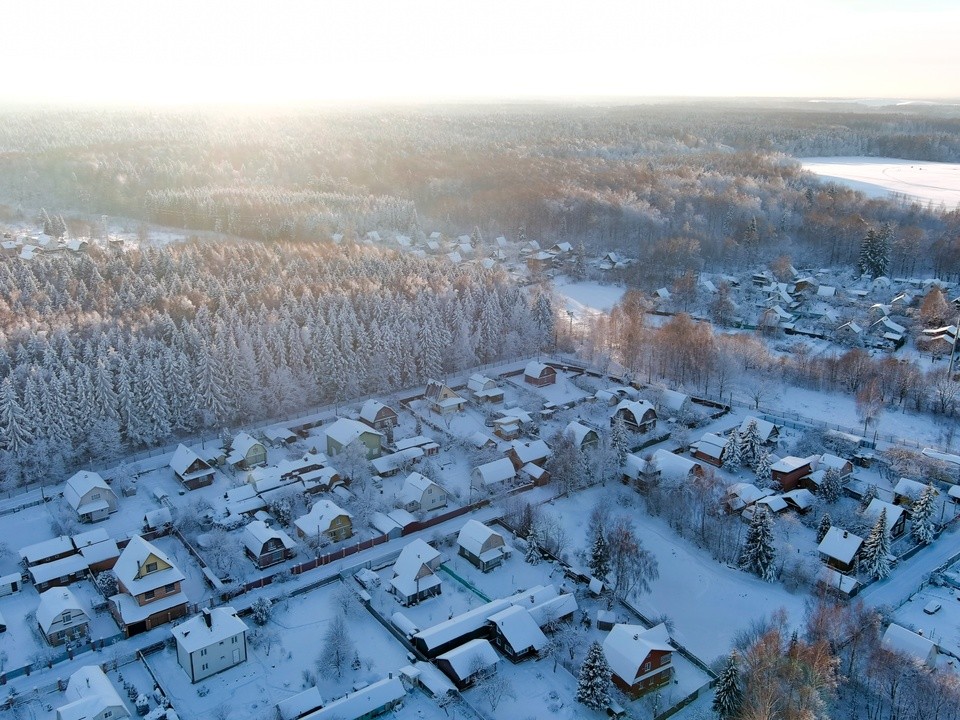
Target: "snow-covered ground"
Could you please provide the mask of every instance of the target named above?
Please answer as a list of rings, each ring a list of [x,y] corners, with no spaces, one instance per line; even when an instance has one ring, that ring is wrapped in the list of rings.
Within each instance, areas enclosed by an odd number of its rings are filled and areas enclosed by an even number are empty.
[[[562,276],[557,278],[554,284],[555,291],[565,299],[565,309],[574,313],[574,319],[578,320],[587,314],[608,313],[620,300],[627,290],[624,286],[603,284],[590,281],[575,281],[568,277]]]
[[[953,208],[960,204],[960,164],[954,163],[923,162],[891,158],[855,157],[816,157],[812,158],[800,158],[803,168],[828,180],[839,182],[861,192],[872,198],[902,196],[912,200]]]

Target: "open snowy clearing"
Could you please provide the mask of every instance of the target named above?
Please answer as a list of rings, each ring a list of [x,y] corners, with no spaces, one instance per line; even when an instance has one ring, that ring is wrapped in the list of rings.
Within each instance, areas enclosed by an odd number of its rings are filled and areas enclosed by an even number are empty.
[[[799,159],[804,169],[829,180],[838,182],[861,192],[871,198],[905,197],[910,200],[937,205],[943,204],[950,208],[960,205],[960,164],[954,163],[922,162],[892,158],[850,157],[815,157]]]
[[[566,303],[565,307],[567,311],[573,312],[577,320],[588,314],[608,313],[620,300],[628,288],[622,286],[601,284],[596,282],[580,281],[574,281],[565,276],[556,279],[554,286],[555,291],[564,298]]]

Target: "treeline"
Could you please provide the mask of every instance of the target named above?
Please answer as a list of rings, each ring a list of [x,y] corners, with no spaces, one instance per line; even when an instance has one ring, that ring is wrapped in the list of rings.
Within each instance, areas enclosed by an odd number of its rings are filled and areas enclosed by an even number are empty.
[[[689,269],[714,269],[789,252],[796,263],[854,262],[865,226],[887,222],[929,267],[939,273],[956,273],[960,254],[960,220],[933,209],[873,200],[806,175],[788,155],[890,155],[920,160],[960,160],[960,119],[928,110],[829,112],[807,106],[683,104],[615,108],[507,107],[252,115],[104,113],[6,113],[0,128],[0,193],[14,210],[40,208],[119,215],[183,227],[265,239],[327,239],[333,233],[362,235],[371,230],[400,232],[415,237],[436,229],[454,235],[479,227],[485,236],[517,239],[521,226],[532,240],[585,242],[591,250],[616,250],[642,260],[622,275],[635,283],[662,282]]]
[[[486,362],[530,352],[543,343],[543,318],[538,325],[529,296],[496,272],[448,266],[359,246],[339,248],[321,244],[229,242],[214,244],[198,243],[123,252],[91,250],[89,256],[45,256],[26,262],[14,257],[0,260],[0,475],[7,486],[46,477],[58,479],[73,463],[117,457],[126,450],[158,444],[177,435],[265,419],[326,403],[408,387]]]

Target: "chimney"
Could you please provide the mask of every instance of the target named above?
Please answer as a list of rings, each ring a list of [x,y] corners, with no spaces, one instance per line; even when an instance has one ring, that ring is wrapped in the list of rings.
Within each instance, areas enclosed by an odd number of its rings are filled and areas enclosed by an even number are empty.
[[[843,537],[845,540],[848,536],[848,531],[846,530],[845,529],[843,533]]]
[[[634,640],[637,641],[639,640],[639,634],[635,634],[633,637]]]
[[[212,614],[208,608],[203,608],[202,613],[205,623],[208,628],[212,629]]]

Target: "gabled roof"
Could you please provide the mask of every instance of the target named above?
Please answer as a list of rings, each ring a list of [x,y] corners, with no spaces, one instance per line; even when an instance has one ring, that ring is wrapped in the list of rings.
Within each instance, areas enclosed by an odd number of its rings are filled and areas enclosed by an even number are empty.
[[[443,491],[441,487],[428,478],[417,472],[412,472],[406,478],[398,496],[401,502],[420,502],[424,493],[429,487],[434,486]]]
[[[489,641],[482,639],[474,639],[448,652],[438,656],[437,660],[444,660],[448,662],[451,669],[460,681],[467,679],[477,670],[477,665],[481,663],[484,668],[491,667],[498,662],[499,658]]]
[[[187,476],[189,468],[198,460],[201,464],[200,469],[190,474],[194,477],[198,477],[214,473],[214,471],[208,463],[201,458],[192,450],[183,444],[179,444],[169,464],[176,474],[186,479],[190,479]],[[237,447],[235,438],[233,447],[235,452]]]
[[[292,549],[297,545],[286,533],[281,530],[275,529],[268,526],[262,520],[254,520],[245,527],[243,537],[243,541],[246,548],[255,555],[259,555],[262,550],[265,543],[273,539],[279,539],[286,549]]]
[[[849,564],[859,550],[863,543],[863,539],[856,535],[840,527],[831,526],[818,547],[818,551],[822,554],[845,564]]]
[[[511,461],[507,458],[503,458],[481,465],[475,468],[473,472],[479,477],[483,485],[494,485],[505,481],[515,477],[515,470]]]
[[[483,546],[491,536],[496,535],[502,539],[502,535],[480,522],[471,519],[462,527],[458,535],[457,541],[459,545],[469,552],[476,556],[480,555]]]
[[[686,477],[696,470],[700,465],[692,460],[663,449],[657,449],[653,455],[653,464],[662,475],[669,477]]]
[[[440,553],[426,542],[419,538],[410,542],[401,550],[393,567],[394,575],[402,577],[412,577],[418,574],[424,564],[429,566],[440,558]]]
[[[245,457],[254,445],[262,445],[260,442],[246,432],[240,432],[233,438],[231,455],[239,454]]]
[[[175,566],[170,558],[158,548],[138,535],[134,535],[122,552],[113,569],[114,573],[132,595],[138,595],[149,590],[154,590],[158,587],[184,580],[184,576]],[[138,570],[146,561],[151,554],[170,566],[168,569],[160,570],[146,575],[141,578],[137,578]]]
[[[673,652],[674,648],[669,643],[669,633],[665,625],[661,623],[653,628],[647,629],[637,625],[619,624],[615,625],[603,642],[604,654],[613,673],[631,686],[641,671],[644,661],[652,651]]]
[[[342,720],[366,717],[371,717],[372,713],[389,704],[401,700],[406,694],[403,684],[398,677],[383,679],[332,702],[322,708],[303,716],[302,720]]]
[[[99,474],[89,471],[79,471],[67,480],[63,493],[64,498],[75,511],[80,505],[84,496],[93,489],[99,489],[113,493],[112,489]]]
[[[543,460],[551,456],[551,450],[547,443],[541,439],[532,441],[527,441],[515,440],[510,443],[510,447],[516,454],[522,464]]]
[[[564,433],[573,436],[574,441],[578,446],[582,445],[588,434],[592,432],[596,435],[598,435],[597,431],[573,419],[565,428]]]
[[[324,532],[329,529],[333,520],[342,515],[352,518],[351,514],[327,499],[318,499],[307,514],[296,519],[295,524],[305,535],[315,535],[319,532]]]
[[[887,649],[910,656],[923,663],[932,664],[935,660],[937,653],[937,648],[933,641],[899,625],[891,623],[883,635],[882,644]]]
[[[239,618],[234,608],[230,606],[222,606],[213,608],[205,608],[202,613],[172,628],[171,632],[178,645],[184,648],[187,653],[192,653],[233,637],[246,631],[247,627],[243,620]]]
[[[85,610],[70,589],[65,587],[53,587],[40,594],[40,601],[35,613],[36,620],[44,633],[48,632],[53,621],[67,610],[79,612],[86,614]]]
[[[365,402],[361,409],[360,414],[361,419],[371,422],[374,422],[381,410],[386,409],[395,415],[396,413],[388,406],[377,400],[372,399]]]
[[[757,430],[762,441],[766,443],[777,428],[772,422],[750,415],[747,415],[742,422],[739,431],[742,435],[746,430],[751,421],[755,421]]]
[[[548,642],[546,637],[528,610],[520,606],[514,605],[491,616],[488,621],[495,625],[508,644],[516,651],[523,651],[530,647],[539,652]]]
[[[73,552],[75,549],[72,539],[68,536],[62,535],[61,536],[29,545],[22,548],[19,552],[20,557],[30,565],[40,562],[54,556]]]
[[[807,457],[803,458],[792,456],[786,456],[771,465],[771,471],[789,473],[807,466],[813,471],[816,467],[819,457],[815,455]]]
[[[125,705],[111,682],[98,665],[83,666],[70,676],[64,696],[70,702],[56,709],[59,720],[85,720],[96,716],[108,709],[114,709],[113,719],[117,720],[130,716]]]
[[[900,478],[893,490],[894,494],[910,498],[914,502],[926,488],[928,486],[921,482],[907,478]]]
[[[545,374],[557,374],[554,368],[538,361],[531,360],[525,367],[524,374],[530,377],[538,378]]]
[[[382,437],[383,435],[369,426],[356,420],[345,418],[340,418],[329,426],[325,431],[328,438],[332,439],[340,445],[345,447],[363,435],[368,433],[377,435]]]
[[[652,411],[656,414],[653,405],[649,402],[645,400],[633,401],[635,400],[624,399],[615,408],[614,414],[618,414],[622,411],[628,411],[633,415],[638,425],[642,422],[644,416],[647,412]]]
[[[886,510],[886,527],[890,532],[900,519],[904,511],[902,507],[874,498],[867,507],[863,514],[867,518],[875,522],[883,510]]]

